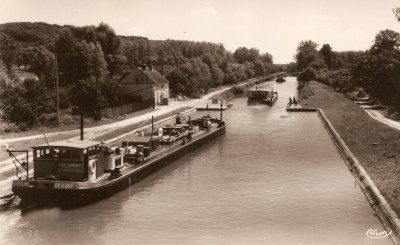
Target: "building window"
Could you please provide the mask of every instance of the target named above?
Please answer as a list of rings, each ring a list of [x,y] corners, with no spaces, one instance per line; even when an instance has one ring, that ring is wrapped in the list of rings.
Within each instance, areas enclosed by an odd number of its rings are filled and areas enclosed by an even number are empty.
[[[137,77],[135,77],[135,83],[139,84],[137,83],[139,83],[139,78]]]
[[[164,87],[165,86],[161,85],[161,89],[164,89]]]

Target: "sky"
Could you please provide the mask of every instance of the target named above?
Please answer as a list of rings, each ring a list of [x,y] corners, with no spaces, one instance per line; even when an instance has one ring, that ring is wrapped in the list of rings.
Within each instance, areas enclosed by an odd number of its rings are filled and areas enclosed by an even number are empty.
[[[400,22],[396,21],[392,9],[400,6],[400,0],[212,0],[70,0],[0,0],[0,23],[17,22],[44,22],[52,24],[81,26],[90,25],[97,25],[101,22],[106,23],[112,27],[118,35],[135,36],[142,36],[154,40],[164,40],[168,39],[222,43],[226,49],[233,52],[239,47],[256,48],[262,53],[270,53],[273,57],[275,64],[282,64],[292,62],[297,47],[300,42],[306,40],[311,40],[319,44],[319,49],[324,44],[329,44],[334,51],[364,50],[369,49],[380,30],[390,29],[400,33]]]

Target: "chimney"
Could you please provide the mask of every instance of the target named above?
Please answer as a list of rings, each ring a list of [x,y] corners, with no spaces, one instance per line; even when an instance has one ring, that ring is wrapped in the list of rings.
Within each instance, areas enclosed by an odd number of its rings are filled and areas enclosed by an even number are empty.
[[[142,64],[141,67],[141,68],[144,72],[146,69],[146,64]]]

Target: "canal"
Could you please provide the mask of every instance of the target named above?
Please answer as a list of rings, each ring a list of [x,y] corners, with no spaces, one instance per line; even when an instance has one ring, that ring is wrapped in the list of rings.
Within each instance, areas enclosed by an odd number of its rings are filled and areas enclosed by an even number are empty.
[[[287,82],[280,84],[269,82],[257,86],[269,86],[279,93],[279,98],[272,107],[260,104],[248,105],[246,98],[235,100],[232,108],[223,113],[227,124],[227,131],[225,135],[190,153],[140,182],[99,203],[73,210],[62,211],[55,209],[35,211],[22,217],[17,209],[0,214],[0,240],[2,244],[277,244],[391,244],[390,238],[374,239],[368,238],[366,234],[369,229],[385,231],[343,161],[316,113],[286,113],[285,108],[289,96],[296,95],[297,81],[289,77]]]

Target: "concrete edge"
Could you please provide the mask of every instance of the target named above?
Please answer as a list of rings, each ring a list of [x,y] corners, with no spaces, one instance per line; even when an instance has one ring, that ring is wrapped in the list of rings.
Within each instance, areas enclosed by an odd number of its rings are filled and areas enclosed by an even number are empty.
[[[346,164],[366,197],[368,201],[380,220],[385,229],[390,235],[395,244],[400,244],[400,220],[397,214],[393,210],[390,205],[382,195],[371,178],[354,155],[347,146],[344,140],[340,136],[325,115],[322,109],[318,108],[302,108],[296,109],[292,108],[288,108],[287,111],[296,112],[317,112],[326,129],[327,129],[330,135],[333,140]]]

